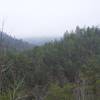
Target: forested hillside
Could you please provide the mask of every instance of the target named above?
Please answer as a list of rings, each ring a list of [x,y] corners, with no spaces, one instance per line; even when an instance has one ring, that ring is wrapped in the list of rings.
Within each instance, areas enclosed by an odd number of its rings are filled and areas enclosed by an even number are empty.
[[[51,42],[46,44],[42,46],[37,46],[30,50],[19,52],[8,53],[5,55],[0,56],[0,100],[100,100],[100,28],[96,27],[81,28],[77,27],[75,31],[69,32],[66,31],[63,37],[58,41]]]
[[[33,45],[26,42],[22,40],[17,39],[10,36],[5,33],[0,31],[0,49],[4,49],[6,51],[21,51],[32,48],[33,46]]]

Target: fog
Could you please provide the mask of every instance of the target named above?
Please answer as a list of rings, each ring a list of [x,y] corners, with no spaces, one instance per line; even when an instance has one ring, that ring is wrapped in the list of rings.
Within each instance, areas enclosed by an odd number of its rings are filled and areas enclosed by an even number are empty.
[[[81,27],[94,25],[98,25],[99,27],[100,21],[100,0],[0,0],[0,27],[1,29],[3,19],[4,21],[4,31],[11,35],[16,37],[19,38],[39,37],[56,37],[62,36],[64,32],[68,29],[69,30],[75,29],[76,25],[78,25]]]

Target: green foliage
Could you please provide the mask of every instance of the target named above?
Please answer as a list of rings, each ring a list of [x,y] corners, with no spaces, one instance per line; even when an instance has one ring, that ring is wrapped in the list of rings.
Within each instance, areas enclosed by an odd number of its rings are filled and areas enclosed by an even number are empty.
[[[9,94],[3,94],[5,95],[0,95],[0,100],[10,100],[10,98]]]
[[[14,52],[6,52],[6,55],[1,54],[0,57],[0,86],[3,93],[7,93],[9,91],[8,90],[12,91],[15,87],[15,83],[18,82],[24,78],[22,90],[27,94],[29,93],[30,94],[35,95],[35,98],[47,97],[44,99],[49,100],[72,100],[75,95],[73,94],[76,94],[72,92],[77,90],[76,95],[78,98],[87,98],[86,94],[88,93],[88,99],[92,94],[92,97],[100,99],[99,92],[100,94],[100,29],[96,27],[81,28],[77,27],[75,31],[70,32],[66,32],[61,40],[52,42],[41,46],[35,47],[31,50],[18,53]],[[9,98],[8,94],[5,95],[0,97],[4,99]],[[39,89],[35,90],[35,88],[37,85]],[[46,91],[49,94],[45,95]],[[51,86],[48,88],[49,84]],[[58,84],[53,84],[53,83],[57,83]],[[72,85],[75,84],[75,87]],[[39,92],[34,92],[34,91],[38,91]],[[18,91],[20,91],[19,88]],[[43,93],[40,92],[42,91]],[[80,96],[81,93],[81,97]]]
[[[60,87],[60,86],[56,84],[53,84],[49,87],[48,94],[45,98],[45,100],[73,100],[73,96],[74,98],[73,93],[73,85],[71,84],[67,84],[63,86],[65,87]]]

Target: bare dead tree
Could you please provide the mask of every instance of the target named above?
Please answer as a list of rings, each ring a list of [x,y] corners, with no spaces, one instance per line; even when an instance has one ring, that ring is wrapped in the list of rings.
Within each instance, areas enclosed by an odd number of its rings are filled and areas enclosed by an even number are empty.
[[[0,45],[0,51],[1,55],[4,54],[4,47],[3,42],[3,38],[4,26],[4,19],[2,22],[1,28],[1,32],[0,36],[1,34]]]
[[[4,51],[4,45],[3,40],[4,42],[3,38],[4,28],[4,21],[3,19],[1,27],[1,31],[0,34],[1,32],[0,36],[1,34],[0,41],[0,55],[1,57],[5,55],[5,51],[4,53],[5,49]],[[2,87],[3,83],[2,85],[3,76],[3,72],[2,71],[4,70],[4,66],[6,66],[2,64],[2,62],[1,60],[0,69],[0,91],[2,95],[3,91]],[[2,60],[2,58],[0,59]]]

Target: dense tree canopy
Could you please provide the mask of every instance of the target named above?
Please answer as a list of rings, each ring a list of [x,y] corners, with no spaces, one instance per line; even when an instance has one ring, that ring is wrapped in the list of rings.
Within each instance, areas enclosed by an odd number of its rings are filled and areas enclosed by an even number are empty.
[[[37,46],[30,50],[25,51],[20,53],[13,52],[13,53],[9,52],[5,55],[1,55],[0,58],[0,84],[1,94],[4,93],[9,98],[8,94],[10,90],[12,95],[13,90],[19,87],[19,83],[22,82],[21,87],[13,98],[12,100],[17,100],[14,98],[17,98],[26,95],[32,95],[34,98],[34,100],[96,100],[100,100],[100,28],[96,27],[81,28],[77,27],[75,31],[71,32],[66,31],[63,38],[62,37],[59,41],[55,40],[54,42],[51,42],[41,46]],[[9,99],[4,99],[7,100]],[[31,99],[26,99],[29,100]]]

